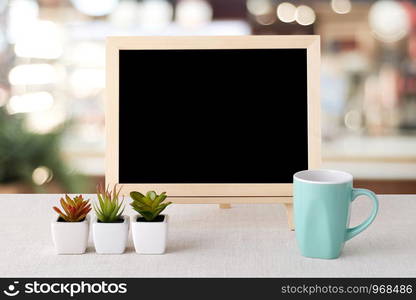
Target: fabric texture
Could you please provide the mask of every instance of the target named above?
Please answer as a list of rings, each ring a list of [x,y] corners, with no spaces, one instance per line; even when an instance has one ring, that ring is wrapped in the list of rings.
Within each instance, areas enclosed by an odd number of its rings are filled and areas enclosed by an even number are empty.
[[[89,248],[85,255],[56,255],[51,237],[50,223],[55,215],[51,206],[58,205],[59,195],[35,195],[5,194],[0,196],[0,277],[273,277],[408,277],[416,277],[416,195],[389,195],[379,196],[380,202],[379,214],[374,223],[365,231],[346,243],[340,259],[326,260],[305,258],[300,255],[295,241],[295,232],[289,230],[284,206],[259,204],[232,205],[232,209],[221,209],[216,205],[193,204],[189,205],[179,204],[169,206],[166,212],[169,216],[167,253],[163,255],[139,255],[134,252],[130,232],[127,252],[121,255],[96,255],[90,235]],[[351,225],[357,225],[369,215],[371,206],[370,199],[356,199],[353,205],[351,215]],[[126,214],[133,215],[134,211],[126,204]],[[89,199],[95,199],[95,195],[89,195]]]

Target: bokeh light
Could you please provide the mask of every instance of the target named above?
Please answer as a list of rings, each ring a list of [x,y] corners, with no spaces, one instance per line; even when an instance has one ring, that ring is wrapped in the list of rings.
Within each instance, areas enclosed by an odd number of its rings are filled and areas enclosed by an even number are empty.
[[[334,12],[338,13],[339,14],[346,14],[350,12],[352,8],[352,5],[350,0],[331,0],[331,6]]]
[[[52,107],[54,100],[53,96],[48,92],[32,92],[34,93],[29,93],[21,95],[11,97],[7,106],[8,111],[12,114],[19,113],[25,113],[46,110]]]
[[[109,14],[113,11],[114,11],[117,6],[119,2],[119,0],[71,0],[71,1],[76,9],[85,14],[91,16],[104,16]]]
[[[32,179],[35,184],[40,186],[51,181],[53,177],[52,171],[48,168],[44,166],[40,166],[35,169],[34,170],[32,174]]]
[[[8,11],[7,26],[7,32],[9,40],[13,43],[23,35],[24,36],[26,35],[27,31],[31,29],[33,25],[37,20],[39,13],[39,8],[38,3],[34,0],[15,0],[10,2]],[[3,0],[0,2],[8,2]]]
[[[114,11],[109,17],[110,22],[116,26],[120,28],[129,28],[133,26],[137,21],[140,17],[140,5],[138,1],[132,0],[125,0],[120,2],[116,9]]]
[[[399,41],[400,40],[407,35],[410,29],[410,22],[409,17],[403,6],[399,2],[386,0],[382,0],[374,3],[371,7],[369,13],[369,23],[372,30],[376,37],[381,41],[390,43]]]
[[[60,104],[56,103],[50,109],[44,110],[40,110],[26,113],[26,121],[25,123],[27,130],[35,133],[42,134],[50,132],[65,122],[68,114],[68,108]]]
[[[262,25],[266,26],[268,25],[272,25],[277,19],[276,15],[274,14],[268,14],[266,15],[260,15],[255,17],[257,22]]]
[[[291,3],[287,2],[282,2],[277,8],[277,16],[282,22],[289,23],[295,21],[296,15],[296,6]]]
[[[361,129],[362,123],[362,118],[360,112],[357,110],[350,110],[345,114],[344,121],[346,127],[351,130],[356,131]]]
[[[55,23],[51,21],[37,21],[31,25],[31,27],[26,29],[24,34],[21,34],[16,41],[15,48],[15,54],[19,57],[46,59],[57,59],[62,55],[63,51],[64,34],[61,28]]]
[[[172,22],[173,16],[173,7],[168,1],[164,0],[144,0],[141,6],[139,24],[146,30],[157,30],[165,27]]]
[[[101,43],[90,41],[83,41],[70,46],[67,49],[64,59],[68,63],[85,67],[105,67],[105,46]]]
[[[26,65],[19,65],[15,67],[10,71],[9,76],[9,80],[12,85],[35,85],[50,84],[55,82],[58,76],[56,70],[52,65],[48,64],[30,64]]]
[[[105,85],[105,73],[104,69],[98,68],[78,68],[71,73],[69,79],[69,85],[71,89],[73,94],[78,98],[86,98],[91,96],[95,94],[103,89]]]
[[[251,14],[256,16],[270,14],[273,10],[273,6],[270,0],[247,0],[246,5],[248,10]]]
[[[176,22],[182,26],[187,27],[197,27],[208,24],[212,19],[213,13],[211,5],[207,1],[203,0],[182,0],[178,2],[176,7],[175,18]]]
[[[30,132],[47,133],[70,120],[61,137],[63,142],[61,147],[70,168],[74,167],[86,176],[103,176],[105,149],[105,88],[106,36],[241,35],[321,35],[322,66],[321,81],[323,98],[321,102],[323,146],[346,139],[355,139],[364,144],[368,139],[390,135],[412,139],[416,128],[416,2],[408,0],[328,0],[312,1],[268,0],[215,1],[209,0],[0,0],[0,107],[1,117],[19,120]],[[45,184],[46,166],[54,171],[54,179],[59,181],[60,173],[44,162],[34,162],[26,169],[25,178],[33,178],[33,185]],[[335,147],[330,157],[341,157],[347,150]],[[262,66],[268,70],[275,68],[272,60],[269,66]],[[247,76],[267,75],[265,71]],[[404,147],[399,141],[392,149]],[[46,185],[45,190],[57,188]]]
[[[297,22],[301,25],[307,26],[312,24],[315,22],[316,16],[314,10],[310,7],[305,5],[301,5],[296,8],[296,11],[295,16]]]

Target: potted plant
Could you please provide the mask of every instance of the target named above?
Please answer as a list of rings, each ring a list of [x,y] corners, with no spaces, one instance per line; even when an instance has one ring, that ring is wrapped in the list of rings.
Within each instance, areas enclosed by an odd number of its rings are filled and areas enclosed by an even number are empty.
[[[53,209],[58,213],[58,218],[55,217],[51,224],[52,236],[55,247],[58,254],[80,254],[85,253],[88,241],[89,233],[89,218],[88,214],[91,210],[91,205],[89,204],[89,200],[84,200],[82,195],[76,196],[72,199],[66,194],[65,197],[60,199],[60,201],[63,211],[54,205]]]
[[[142,194],[134,190],[130,195],[133,201],[130,204],[134,210],[140,214],[134,216],[132,222],[132,231],[134,246],[137,253],[144,254],[162,254],[165,252],[167,236],[167,231],[168,215],[161,215],[161,212],[172,202],[164,202],[167,197],[166,193],[164,192],[159,195],[155,191],[150,191],[145,195]]]
[[[112,191],[108,188],[104,189],[101,185],[97,185],[97,192],[98,204],[94,204],[93,207],[96,214],[96,217],[93,222],[93,239],[95,247],[97,253],[102,254],[122,254],[125,250],[128,237],[129,225],[129,217],[121,214],[124,212],[123,199],[119,199],[121,188],[117,191],[116,185]]]

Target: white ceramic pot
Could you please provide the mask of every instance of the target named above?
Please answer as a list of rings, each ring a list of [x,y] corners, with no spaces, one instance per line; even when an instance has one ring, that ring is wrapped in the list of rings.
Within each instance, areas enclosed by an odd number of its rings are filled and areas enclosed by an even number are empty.
[[[160,222],[145,222],[147,221],[138,222],[136,221],[139,215],[134,215],[132,221],[132,233],[134,246],[137,253],[144,254],[164,254],[166,247],[168,220],[168,215],[164,215],[164,220]]]
[[[122,216],[124,222],[120,223],[104,223],[98,222],[97,218],[95,218],[92,224],[93,238],[94,243],[97,254],[120,254],[124,253],[126,246],[128,237],[129,227],[129,223],[130,221],[128,216]]]
[[[52,237],[55,247],[57,254],[81,254],[85,253],[87,247],[89,234],[89,223],[90,219],[88,215],[82,222],[58,222],[59,217],[55,217],[51,223]]]

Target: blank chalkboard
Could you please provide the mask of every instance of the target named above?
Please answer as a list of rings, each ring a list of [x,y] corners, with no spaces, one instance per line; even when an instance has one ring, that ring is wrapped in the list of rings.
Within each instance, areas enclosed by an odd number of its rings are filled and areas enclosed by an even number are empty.
[[[154,183],[158,184],[183,183],[189,184],[204,183],[291,183],[293,174],[300,170],[308,169],[308,107],[307,50],[302,48],[284,49],[144,49],[119,50],[118,100],[119,104],[118,129],[118,183]]]

